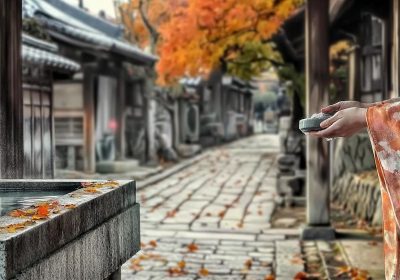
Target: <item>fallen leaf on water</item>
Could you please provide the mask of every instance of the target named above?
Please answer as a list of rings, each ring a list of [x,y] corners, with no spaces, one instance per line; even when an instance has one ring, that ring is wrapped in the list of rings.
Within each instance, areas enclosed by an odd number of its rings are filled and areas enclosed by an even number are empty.
[[[192,243],[187,246],[188,252],[192,252],[191,253],[195,252],[199,249],[197,245],[194,243]]]
[[[209,275],[209,271],[205,268],[201,268],[198,272],[198,274],[202,277],[207,277]]]

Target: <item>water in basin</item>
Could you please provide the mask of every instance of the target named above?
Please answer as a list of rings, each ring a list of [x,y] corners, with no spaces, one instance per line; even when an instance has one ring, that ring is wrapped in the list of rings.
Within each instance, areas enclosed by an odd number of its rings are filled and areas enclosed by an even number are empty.
[[[71,192],[71,190],[53,190],[51,191],[12,191],[0,192],[0,216],[4,215],[8,213],[12,210],[28,207],[40,202],[44,202],[55,199],[60,196],[64,195]]]

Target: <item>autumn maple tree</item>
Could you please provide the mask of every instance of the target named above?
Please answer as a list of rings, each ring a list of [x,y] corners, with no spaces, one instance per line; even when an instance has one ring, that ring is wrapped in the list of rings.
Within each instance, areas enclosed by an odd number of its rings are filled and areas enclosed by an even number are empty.
[[[261,72],[279,57],[269,40],[278,30],[282,24],[302,2],[301,0],[224,0],[220,1],[210,0],[133,0],[121,5],[121,19],[128,31],[127,37],[143,47],[148,46],[154,54],[159,55],[160,59],[157,68],[159,83],[172,83],[184,75],[207,75],[213,70],[218,68],[240,77],[248,79]]]

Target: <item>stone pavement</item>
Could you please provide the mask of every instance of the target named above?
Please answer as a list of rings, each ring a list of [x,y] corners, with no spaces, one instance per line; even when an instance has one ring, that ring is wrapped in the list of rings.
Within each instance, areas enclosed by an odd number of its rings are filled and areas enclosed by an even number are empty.
[[[276,279],[292,279],[295,273],[303,270],[303,264],[299,262],[300,248],[297,230],[283,229],[271,229],[270,220],[274,207],[276,167],[275,162],[279,147],[279,138],[275,135],[256,135],[210,151],[206,158],[159,182],[138,191],[141,205],[141,219],[142,251],[122,266],[122,279],[148,280],[165,279],[274,279],[268,275],[277,275]],[[277,261],[284,266],[277,266]]]

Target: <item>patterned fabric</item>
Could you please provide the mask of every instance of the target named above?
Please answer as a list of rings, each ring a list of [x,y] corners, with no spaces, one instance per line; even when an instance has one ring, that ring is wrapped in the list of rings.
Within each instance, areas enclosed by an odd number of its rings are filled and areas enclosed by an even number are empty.
[[[400,280],[399,258],[400,254],[400,230],[400,155],[400,102],[384,103],[368,108],[367,115],[367,123],[372,145],[373,145],[377,169],[381,185],[383,222],[384,238],[385,272],[386,280]]]

